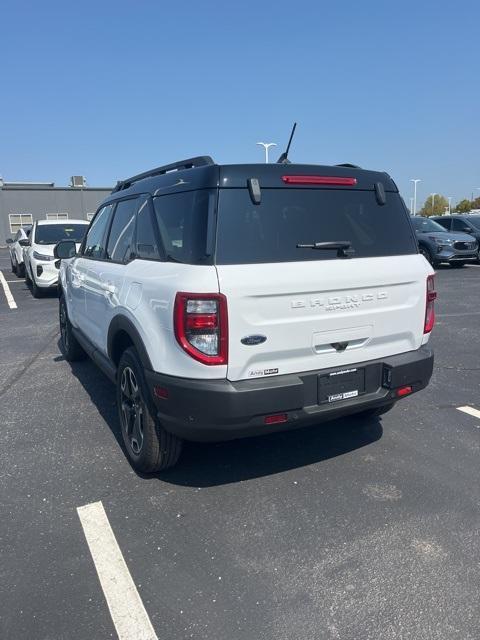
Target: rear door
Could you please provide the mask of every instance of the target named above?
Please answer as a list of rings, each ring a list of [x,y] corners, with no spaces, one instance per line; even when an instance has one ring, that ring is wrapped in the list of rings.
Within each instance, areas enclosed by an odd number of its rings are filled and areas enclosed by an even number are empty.
[[[426,278],[432,270],[417,250],[416,241],[406,212],[397,193],[386,193],[386,204],[380,206],[374,191],[349,190],[345,188],[290,188],[262,189],[260,205],[254,205],[247,189],[219,189],[216,265],[220,291],[227,296],[229,321],[229,361],[227,378],[236,380],[308,371],[357,363],[417,349],[422,343],[425,312]],[[299,248],[320,242],[342,242],[349,250],[328,249]]]

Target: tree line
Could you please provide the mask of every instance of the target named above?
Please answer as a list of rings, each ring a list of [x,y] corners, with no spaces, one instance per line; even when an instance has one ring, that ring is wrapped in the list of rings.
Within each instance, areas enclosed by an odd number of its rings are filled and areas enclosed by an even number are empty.
[[[444,196],[440,194],[436,194],[434,197],[428,196],[418,214],[424,216],[441,215],[448,212],[448,199]],[[454,207],[452,207],[451,211],[457,213],[466,213],[473,209],[480,209],[480,196],[472,200],[464,198]]]

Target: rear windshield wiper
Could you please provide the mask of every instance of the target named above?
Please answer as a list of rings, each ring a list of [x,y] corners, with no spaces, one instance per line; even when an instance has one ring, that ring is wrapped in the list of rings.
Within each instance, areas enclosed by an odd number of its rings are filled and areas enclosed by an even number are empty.
[[[345,258],[353,256],[355,254],[355,250],[351,246],[351,241],[333,241],[331,242],[317,242],[310,244],[297,244],[296,247],[303,249],[328,250],[337,250],[337,257],[345,257]]]

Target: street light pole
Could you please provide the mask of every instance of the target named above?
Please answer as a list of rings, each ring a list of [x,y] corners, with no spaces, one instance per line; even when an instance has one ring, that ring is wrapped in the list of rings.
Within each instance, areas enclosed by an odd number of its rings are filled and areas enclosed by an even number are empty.
[[[452,197],[448,197],[448,215],[451,215],[451,203]]]
[[[434,205],[435,195],[437,195],[436,193],[432,193],[431,195],[432,199],[432,216],[434,213]]]
[[[413,215],[416,215],[417,195],[417,183],[421,181],[420,179],[411,179],[410,182],[411,180],[414,184],[414,188],[413,205]]]
[[[410,215],[413,215],[413,204],[414,198],[412,197],[410,197]]]
[[[273,146],[277,146],[277,144],[272,142],[268,143],[261,142],[257,142],[256,144],[264,147],[265,153],[265,163],[268,163],[269,161],[269,157],[268,152],[269,148]]]

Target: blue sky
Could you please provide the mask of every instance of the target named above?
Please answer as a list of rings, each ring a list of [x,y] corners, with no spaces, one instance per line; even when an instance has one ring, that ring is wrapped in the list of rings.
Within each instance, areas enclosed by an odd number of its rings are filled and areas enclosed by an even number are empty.
[[[47,2],[3,1],[1,10],[0,173],[7,180],[51,180],[64,185],[71,174],[85,174],[91,186],[111,185],[118,179],[163,163],[199,154],[210,154],[219,162],[253,162],[263,160],[257,140],[270,140],[285,145],[293,120],[299,123],[291,154],[292,161],[320,163],[354,162],[364,167],[386,170],[394,177],[408,205],[413,191],[409,178],[419,178],[418,203],[433,191],[459,199],[480,186],[479,137],[480,92],[478,31],[480,27],[480,3],[471,2],[377,2],[344,0],[340,2],[305,1],[181,2]]]

